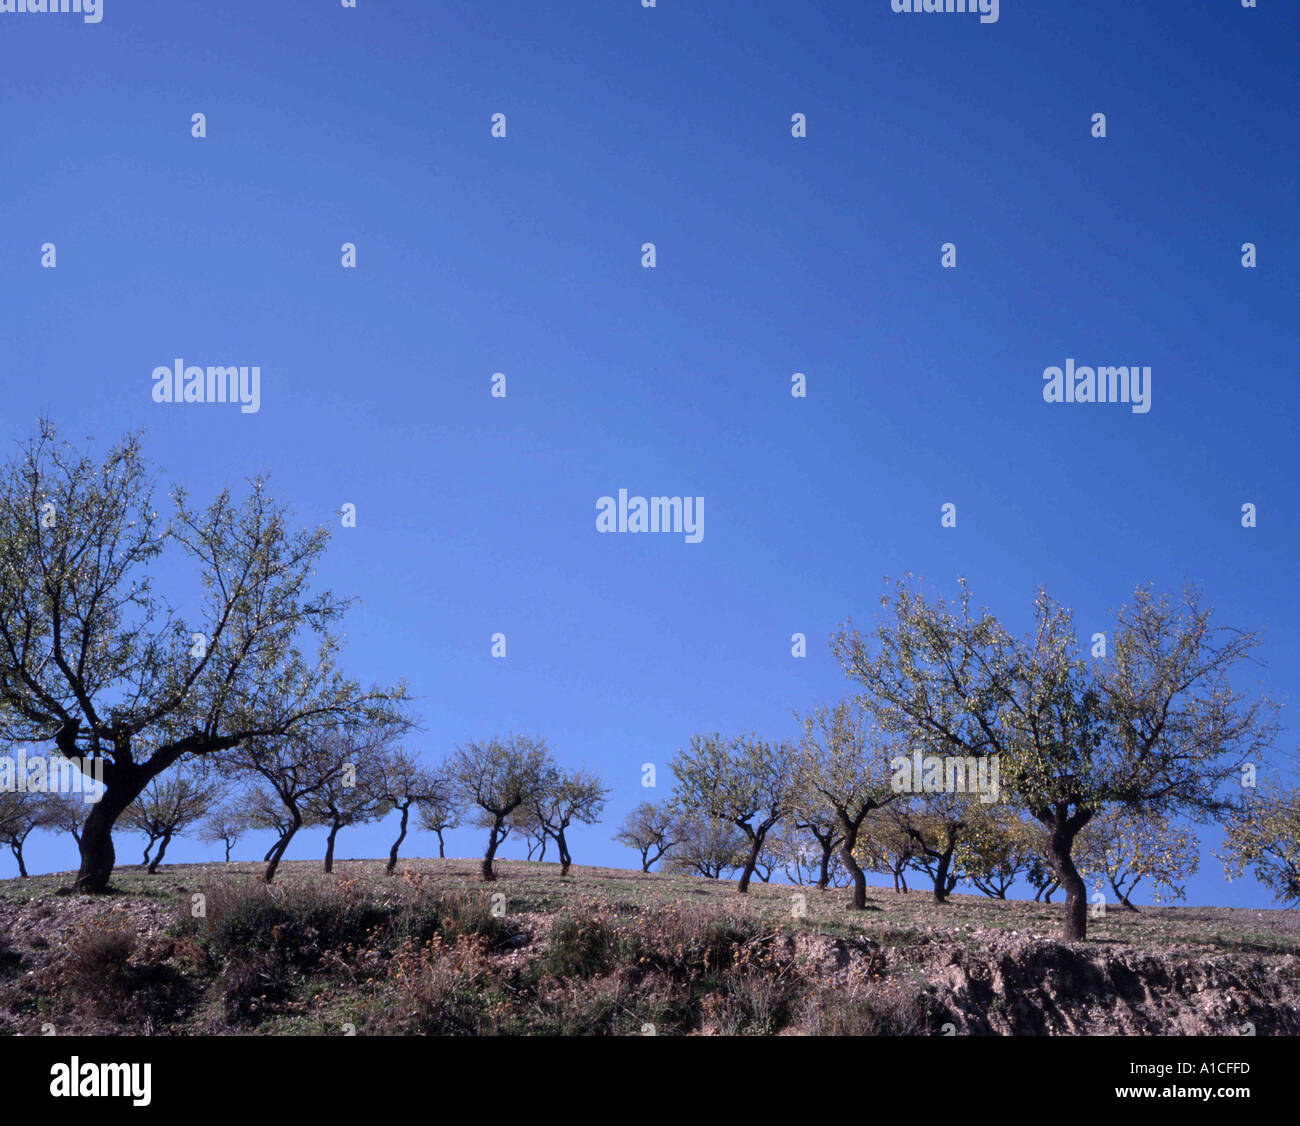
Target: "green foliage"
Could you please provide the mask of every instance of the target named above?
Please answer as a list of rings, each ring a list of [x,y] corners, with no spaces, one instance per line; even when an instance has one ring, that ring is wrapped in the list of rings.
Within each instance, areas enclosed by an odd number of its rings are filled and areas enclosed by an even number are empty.
[[[1276,900],[1291,905],[1300,904],[1300,787],[1275,783],[1243,797],[1227,818],[1223,850],[1219,857],[1229,880],[1240,877],[1248,867],[1258,880],[1273,893]]]
[[[105,811],[126,808],[152,779],[182,760],[209,759],[254,740],[273,740],[335,724],[403,723],[404,688],[363,688],[337,669],[338,627],[349,602],[311,587],[329,533],[294,530],[262,478],[253,478],[241,500],[224,489],[204,509],[193,506],[183,488],[173,489],[171,518],[161,518],[153,499],[154,475],[135,436],[125,439],[98,461],[58,441],[51,423],[42,420],[39,431],[0,471],[0,741],[53,742],[67,758],[104,761]],[[110,873],[111,813],[86,821],[79,887],[104,892]],[[188,567],[195,589],[183,617],[153,587],[161,567],[170,576]]]
[[[641,854],[643,870],[647,871],[674,847],[681,835],[676,809],[669,803],[660,804],[641,802],[628,813],[613,839],[618,843],[638,850]]]
[[[1157,902],[1186,898],[1183,881],[1197,870],[1199,863],[1199,845],[1194,835],[1185,827],[1158,815],[1137,815],[1122,808],[1106,810],[1092,819],[1079,838],[1078,866],[1087,877],[1105,881],[1120,902],[1126,904],[1138,885],[1145,879],[1153,886],[1153,896]]]
[[[1083,656],[1070,612],[1040,589],[1035,599],[1033,627],[1017,640],[985,609],[973,612],[964,580],[956,607],[899,583],[893,598],[882,598],[886,616],[871,638],[845,624],[832,640],[845,672],[863,688],[862,700],[884,728],[927,746],[962,755],[1000,755],[1002,785],[1051,835],[1055,866],[1067,891],[1066,937],[1078,939],[1086,934],[1086,903],[1069,855],[1075,836],[1095,813],[1112,805],[1141,817],[1217,814],[1229,807],[1222,790],[1246,762],[1264,757],[1276,732],[1275,705],[1265,695],[1252,698],[1232,687],[1229,673],[1259,645],[1256,635],[1212,625],[1212,612],[1190,586],[1178,603],[1140,586],[1115,616],[1108,657]]]
[[[715,734],[693,736],[688,747],[678,752],[670,764],[677,781],[676,798],[684,812],[734,824],[751,839],[760,831],[765,832],[788,812],[793,795],[793,771],[794,749],[787,744],[764,741],[751,734],[728,738]]]

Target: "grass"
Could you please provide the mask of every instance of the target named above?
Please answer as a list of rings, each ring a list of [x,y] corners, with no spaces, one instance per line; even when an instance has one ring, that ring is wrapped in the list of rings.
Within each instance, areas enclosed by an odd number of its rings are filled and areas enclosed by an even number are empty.
[[[561,878],[557,865],[503,860],[494,884],[480,882],[477,860],[412,860],[387,877],[381,861],[341,861],[327,877],[314,862],[287,862],[270,888],[260,882],[261,864],[239,863],[164,867],[155,877],[131,866],[115,872],[113,894],[97,898],[58,893],[72,881],[70,872],[0,882],[0,1031],[30,1033],[48,1021],[64,1032],[121,1033],[572,1035],[587,1034],[920,1034],[966,1016],[971,1028],[1052,1030],[1050,1021],[1018,1010],[1038,983],[1032,971],[1022,984],[989,999],[991,974],[1016,975],[1016,958],[1086,973],[1091,981],[1126,980],[1114,960],[1166,957],[1222,969],[1208,987],[1227,990],[1227,1009],[1251,1007],[1231,995],[1260,981],[1281,982],[1267,1003],[1284,1026],[1295,1006],[1288,957],[1300,953],[1298,912],[1176,907],[1111,912],[1090,921],[1090,942],[1072,954],[1057,946],[1063,906],[962,895],[938,906],[926,892],[870,888],[867,912],[849,910],[850,892],[757,883],[742,897],[732,882],[582,866]]]

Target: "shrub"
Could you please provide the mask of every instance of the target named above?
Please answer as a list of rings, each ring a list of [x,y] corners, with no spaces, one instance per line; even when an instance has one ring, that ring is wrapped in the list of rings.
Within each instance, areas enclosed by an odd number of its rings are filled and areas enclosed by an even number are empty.
[[[244,1026],[257,1024],[266,1006],[284,1002],[290,996],[290,985],[283,962],[271,954],[255,950],[246,957],[233,961],[226,970],[223,1004],[226,1021],[232,1025]]]
[[[484,898],[464,893],[428,894],[418,887],[381,900],[368,896],[349,881],[288,883],[277,885],[248,881],[220,881],[206,892],[206,919],[191,920],[187,913],[180,923],[180,930],[199,933],[214,956],[224,958],[252,951],[274,952],[301,969],[316,964],[324,953],[377,945],[387,951],[408,940],[423,942],[437,934],[449,939],[462,934],[482,935],[492,946],[505,943],[510,933],[503,920],[493,916]]]
[[[811,1035],[834,1036],[916,1036],[932,1032],[928,999],[922,996],[884,989],[872,989],[864,994],[846,993],[836,990],[821,990],[806,999],[802,1008],[800,1031]]]
[[[106,994],[119,995],[123,993],[128,981],[127,967],[136,942],[136,935],[119,919],[104,915],[82,925],[68,941],[61,963],[62,978],[68,989],[91,996]]]
[[[0,980],[17,973],[23,957],[20,952],[12,947],[7,931],[0,930]]]

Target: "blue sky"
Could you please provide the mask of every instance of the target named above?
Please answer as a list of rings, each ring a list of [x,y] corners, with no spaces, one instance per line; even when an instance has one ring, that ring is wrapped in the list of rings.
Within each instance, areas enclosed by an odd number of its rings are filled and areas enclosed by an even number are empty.
[[[615,790],[603,825],[573,834],[577,863],[634,864],[609,838],[631,804],[667,795],[668,759],[698,730],[793,735],[792,711],[839,698],[848,686],[826,640],[838,621],[873,622],[883,578],[913,572],[951,595],[957,575],[1014,629],[1024,628],[1038,584],[1072,608],[1088,636],[1140,581],[1174,591],[1194,578],[1226,623],[1266,631],[1257,683],[1285,701],[1297,676],[1296,503],[1296,7],[1285,4],[1003,3],[996,24],[957,14],[893,14],[887,0],[860,2],[429,2],[107,0],[100,24],[61,14],[0,14],[0,305],[5,441],[25,438],[45,411],[66,436],[105,443],[143,427],[150,456],[197,499],[262,469],[300,522],[337,528],[321,582],[361,598],[348,623],[347,667],[364,680],[408,680],[425,730],[413,744],[436,760],[457,741],[515,729],[545,736],[562,762],[596,768]],[[180,357],[196,365],[261,365],[261,408],[153,402],[151,371]],[[1044,403],[1041,372],[1066,361],[1152,367],[1152,407]],[[597,534],[595,499],[618,492],[705,497],[705,536]],[[1207,851],[1188,902],[1267,906],[1253,880],[1228,885]],[[379,855],[392,833],[388,825],[343,833],[340,856]],[[33,839],[32,869],[73,866],[72,841]],[[320,856],[319,834],[303,834],[289,858]],[[452,833],[451,852],[474,854],[478,834]],[[659,790],[641,789],[642,763],[659,765]],[[357,528],[338,528],[341,504],[356,504]],[[808,635],[807,659],[790,657],[792,633]],[[790,396],[791,373],[807,374],[807,399]],[[940,268],[942,243],[956,244],[957,269]],[[357,269],[341,268],[342,243],[357,245]],[[1245,241],[1258,245],[1258,268],[1241,268]],[[490,137],[492,114],[507,114],[507,138]],[[957,528],[940,527],[941,504],[956,504]],[[492,373],[506,373],[506,399],[489,395]],[[57,245],[57,268],[40,268],[44,242]],[[642,243],[656,243],[657,267],[641,268]],[[489,656],[496,631],[507,635],[507,659]],[[180,840],[169,860],[209,854]],[[791,114],[806,114],[807,138],[791,137]],[[1257,505],[1258,527],[1241,528],[1244,502]],[[190,136],[195,112],[207,114],[207,138]],[[1090,135],[1095,112],[1107,114],[1107,138]]]

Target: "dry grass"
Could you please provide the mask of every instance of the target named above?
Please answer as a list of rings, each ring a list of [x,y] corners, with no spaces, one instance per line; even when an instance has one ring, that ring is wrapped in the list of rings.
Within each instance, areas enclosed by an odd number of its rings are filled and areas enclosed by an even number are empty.
[[[152,877],[134,867],[118,871],[110,897],[56,895],[70,874],[0,882],[0,1031],[31,1033],[48,1021],[64,1032],[507,1034],[898,1034],[934,1032],[949,1019],[968,1031],[1081,1031],[1098,1018],[1064,1013],[1053,1027],[1027,1000],[993,996],[999,981],[1013,982],[1024,966],[1045,965],[1054,984],[1087,980],[1090,1006],[1117,1007],[1118,1030],[1145,1028],[1166,1003],[1127,981],[1154,957],[1190,968],[1148,975],[1174,991],[1202,964],[1210,976],[1188,989],[1209,1001],[1181,1016],[1215,1027],[1263,1007],[1287,1027],[1300,944],[1300,912],[1174,907],[1115,913],[1090,921],[1090,943],[1068,950],[1057,943],[1063,907],[959,895],[939,906],[925,893],[871,888],[866,912],[850,911],[848,891],[756,884],[742,897],[731,882],[582,866],[562,878],[556,865],[504,860],[492,885],[479,881],[477,860],[414,860],[388,878],[380,861],[340,862],[329,877],[313,862],[287,862],[271,889],[260,883],[261,865],[237,863],[166,867]],[[1256,981],[1282,983],[1267,1005],[1252,996]],[[1032,991],[1038,980],[1031,972],[1014,992]],[[193,914],[194,894],[202,894],[203,913]],[[1041,1007],[1060,1007],[1054,994]]]

